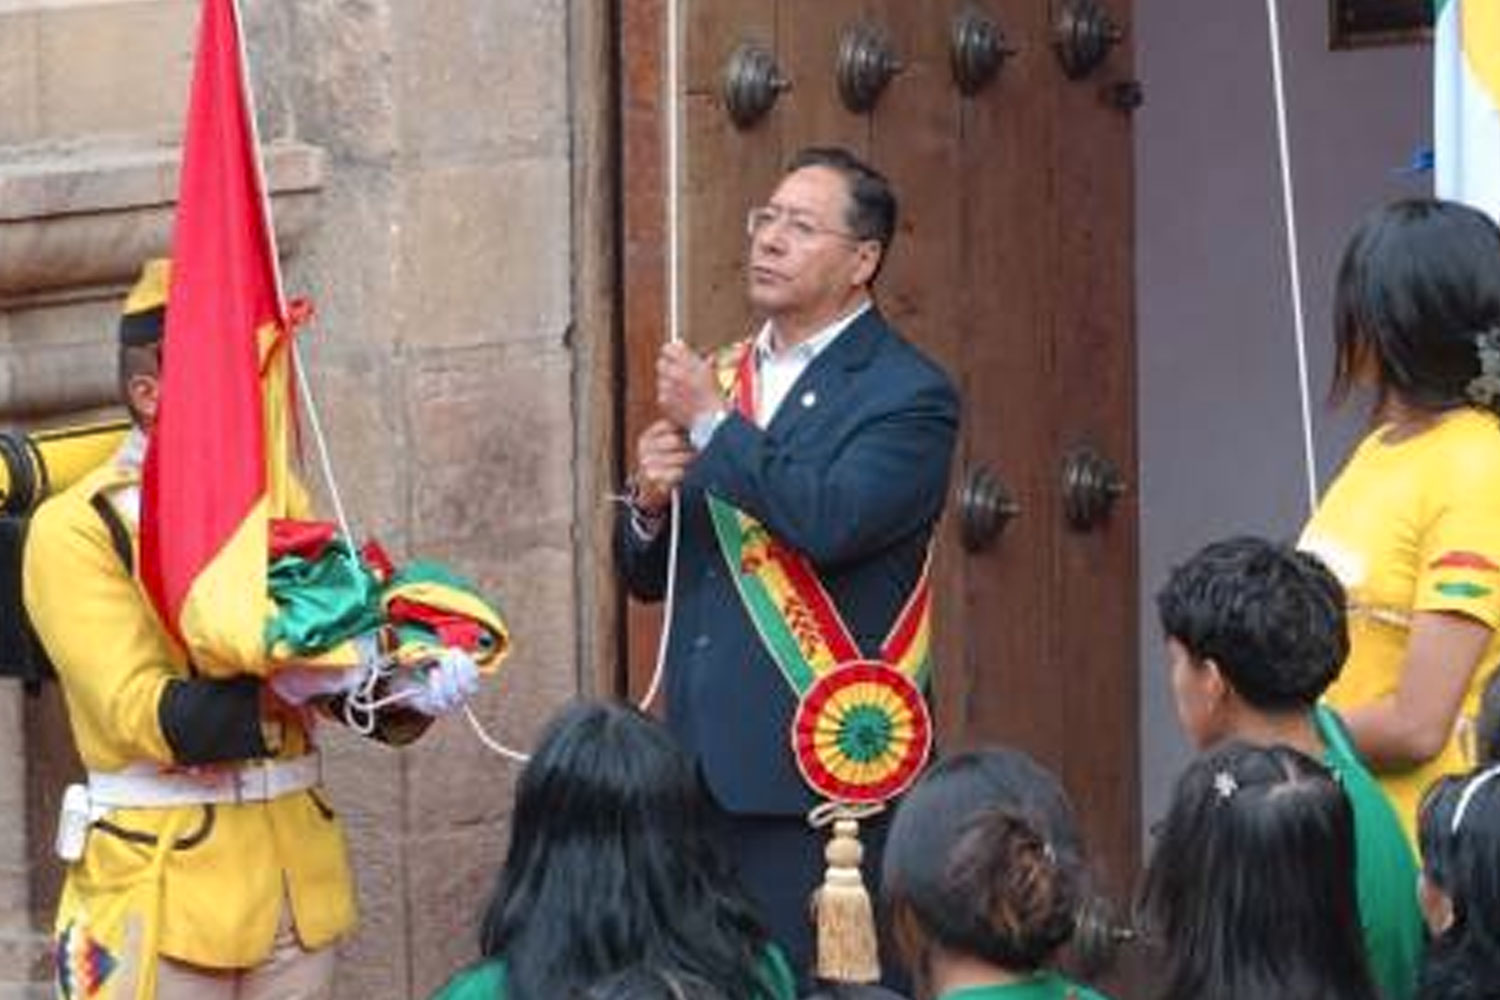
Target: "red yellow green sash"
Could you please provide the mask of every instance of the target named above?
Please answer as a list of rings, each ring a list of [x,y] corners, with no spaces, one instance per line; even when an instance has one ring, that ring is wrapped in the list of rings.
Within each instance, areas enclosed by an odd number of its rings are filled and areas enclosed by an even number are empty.
[[[931,594],[928,564],[874,659],[859,648],[810,561],[773,537],[760,521],[713,495],[707,496],[708,509],[729,574],[766,650],[800,700],[789,737],[798,766],[809,786],[831,802],[880,803],[902,792],[918,776],[931,748],[932,728],[923,693],[930,674]],[[741,414],[754,421],[756,372],[748,340],[721,352],[717,365],[722,388]]]

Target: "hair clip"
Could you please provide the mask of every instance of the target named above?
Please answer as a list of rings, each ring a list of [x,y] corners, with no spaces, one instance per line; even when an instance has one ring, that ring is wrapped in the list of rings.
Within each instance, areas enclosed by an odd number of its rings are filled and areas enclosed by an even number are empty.
[[[667,971],[663,970],[660,974],[661,979],[665,982],[671,994],[673,1000],[689,1000],[683,984],[677,977]]]
[[[1500,774],[1500,765],[1494,765],[1472,777],[1463,788],[1454,812],[1450,827],[1450,835],[1456,835],[1460,828],[1461,823],[1476,793],[1497,774]]]
[[[1220,770],[1214,775],[1213,782],[1214,788],[1219,798],[1226,800],[1233,796],[1240,786],[1234,775],[1227,770]]]
[[[1500,327],[1493,327],[1475,335],[1475,348],[1478,358],[1480,373],[1466,384],[1465,393],[1472,403],[1493,409],[1500,400]]]

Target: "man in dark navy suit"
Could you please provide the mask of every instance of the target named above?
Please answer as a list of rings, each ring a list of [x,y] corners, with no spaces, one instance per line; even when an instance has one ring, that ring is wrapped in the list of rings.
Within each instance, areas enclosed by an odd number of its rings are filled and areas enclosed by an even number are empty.
[[[666,670],[667,723],[697,759],[745,886],[763,905],[773,933],[805,977],[812,949],[807,900],[823,876],[822,836],[808,827],[806,815],[819,801],[799,772],[788,734],[799,695],[769,651],[727,565],[708,499],[710,495],[757,520],[776,541],[802,555],[826,589],[862,655],[875,658],[923,573],[930,537],[943,505],[958,422],[958,401],[948,376],[889,327],[872,303],[871,288],[895,231],[896,201],[885,178],[844,150],[815,148],[797,154],[768,203],[749,212],[748,296],[765,324],[740,350],[734,369],[744,375],[727,394],[721,365],[678,344],[664,346],[657,364],[660,417],[640,437],[628,508],[617,525],[617,547],[628,588],[639,599],[661,600],[666,584],[671,493],[680,487],[680,550]],[[863,874],[872,891],[879,885],[877,850],[867,850]],[[878,823],[864,838],[868,849],[884,839]]]

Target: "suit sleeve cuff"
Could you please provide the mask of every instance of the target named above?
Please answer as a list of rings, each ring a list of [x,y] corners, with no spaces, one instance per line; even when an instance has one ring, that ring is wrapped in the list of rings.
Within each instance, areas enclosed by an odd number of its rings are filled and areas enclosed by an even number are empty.
[[[715,433],[727,417],[728,411],[722,408],[707,414],[701,415],[694,420],[689,430],[689,440],[695,450],[702,452],[707,448]]]

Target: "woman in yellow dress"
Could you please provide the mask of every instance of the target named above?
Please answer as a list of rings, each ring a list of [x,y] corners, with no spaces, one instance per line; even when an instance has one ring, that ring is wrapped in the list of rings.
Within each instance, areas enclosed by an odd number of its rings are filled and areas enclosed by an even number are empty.
[[[1358,748],[1391,797],[1411,838],[1421,792],[1440,775],[1466,770],[1473,764],[1473,721],[1481,689],[1500,657],[1500,374],[1500,230],[1485,214],[1455,203],[1423,199],[1398,202],[1367,215],[1350,239],[1339,268],[1335,298],[1336,361],[1332,395],[1344,400],[1355,387],[1374,390],[1376,426],[1357,447],[1306,527],[1300,545],[1324,558],[1348,590],[1351,652],[1326,698],[1343,714]]]

